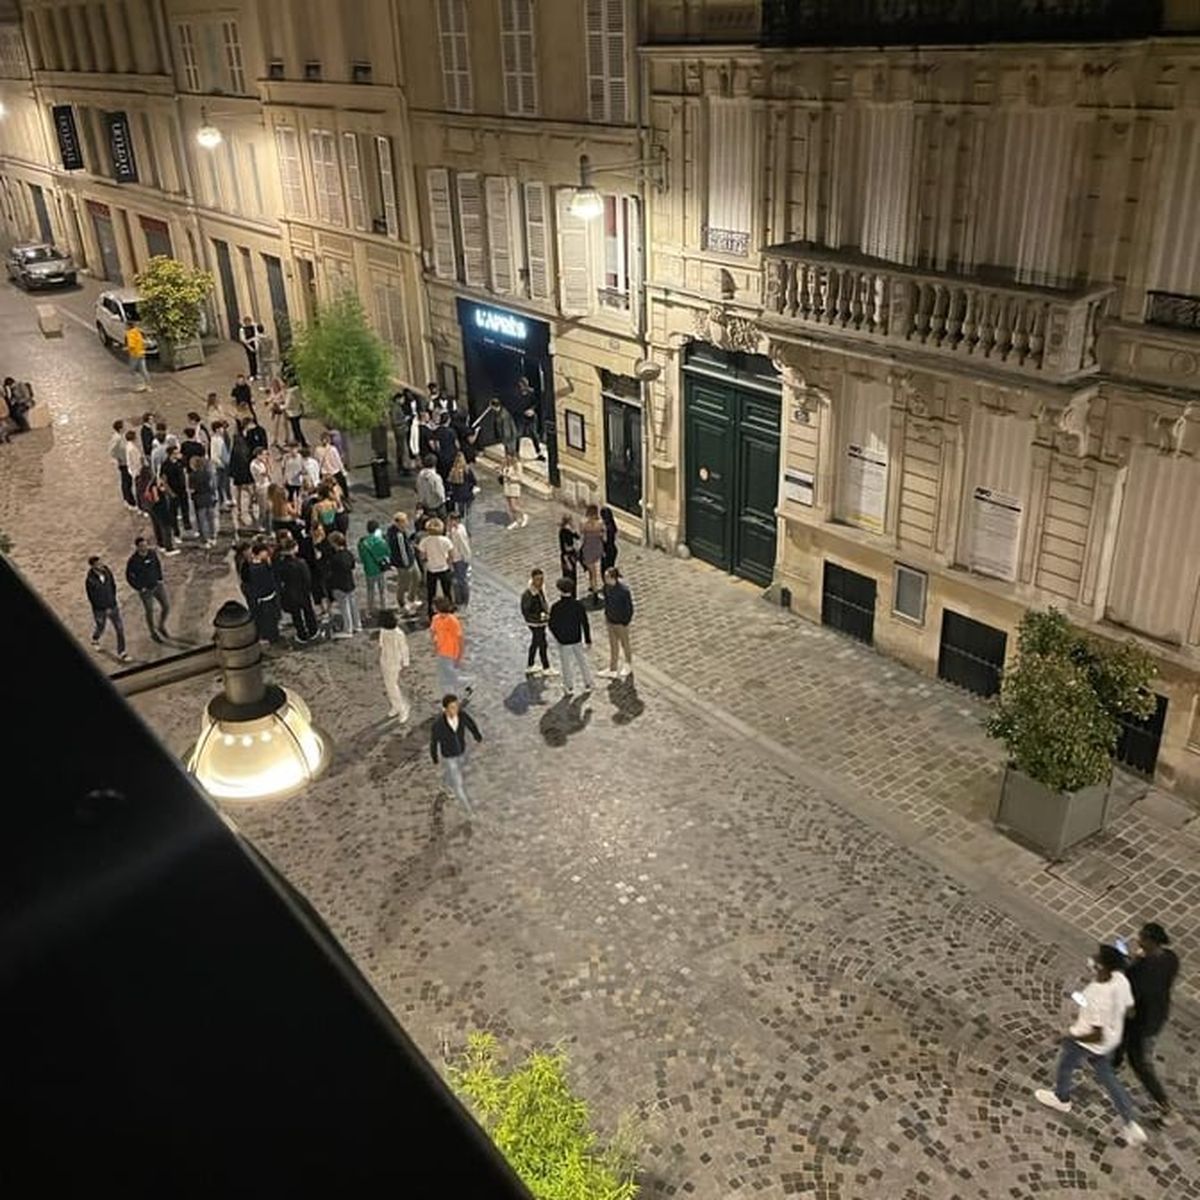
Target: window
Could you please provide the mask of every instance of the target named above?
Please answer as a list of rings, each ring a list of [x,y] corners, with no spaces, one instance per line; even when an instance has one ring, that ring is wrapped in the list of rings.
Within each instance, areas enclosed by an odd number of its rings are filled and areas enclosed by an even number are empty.
[[[533,21],[533,0],[500,0],[502,61],[504,74],[506,111],[509,115],[522,116],[537,115],[536,65]]]
[[[433,271],[436,277],[442,279],[455,279],[457,271],[453,223],[451,205],[449,172],[444,168],[431,168],[426,175],[432,242]]]
[[[394,238],[400,238],[400,231],[391,139],[381,135],[375,137],[375,142],[385,229],[388,236]]]
[[[511,182],[505,177],[488,177],[485,184],[485,192],[487,215],[487,233],[491,286],[494,292],[506,294],[513,292],[515,283],[513,257],[511,213]]]
[[[602,231],[604,275],[599,294],[600,304],[605,307],[627,310],[630,304],[630,201],[624,197],[605,195]]]
[[[376,276],[372,279],[377,326],[380,337],[392,349],[394,369],[398,377],[408,379],[410,374],[405,326],[405,310],[399,281],[389,277]]]
[[[200,92],[200,78],[193,29],[191,23],[183,22],[177,26],[177,34],[180,51],[180,59],[183,69],[183,83],[185,90],[192,92]]]
[[[741,256],[748,256],[751,231],[754,168],[753,113],[747,102],[712,99],[709,103],[708,176],[707,220],[703,232],[705,250]]]
[[[346,175],[346,184],[349,206],[350,219],[355,230],[368,230],[367,210],[360,163],[359,141],[357,135],[351,132],[342,133],[343,159]]]
[[[256,142],[252,139],[246,144],[250,179],[253,190],[254,206],[253,215],[260,216],[266,215],[261,183]]]
[[[308,215],[304,188],[298,135],[296,129],[286,126],[276,126],[275,132],[284,210],[287,214],[303,216]]]
[[[624,123],[627,119],[627,53],[625,23],[625,0],[586,0],[585,31],[588,78],[589,112],[591,120],[610,123]]]
[[[310,148],[317,216],[321,220],[331,224],[343,226],[347,223],[338,162],[335,135],[329,131],[311,130],[310,135]]]
[[[161,187],[161,178],[151,119],[148,113],[142,112],[138,116],[141,138],[141,159],[148,166],[149,176],[148,183],[157,188]]]
[[[896,562],[894,571],[892,610],[894,614],[923,625],[925,617],[927,586],[927,577],[926,573]]]
[[[565,316],[587,316],[594,307],[594,294],[592,280],[591,250],[593,234],[590,223],[573,214],[570,207],[576,189],[564,188],[556,191],[558,226],[560,275],[559,279],[560,307]]]
[[[477,287],[487,287],[485,256],[484,219],[480,176],[477,172],[459,173],[456,177],[459,223],[463,257],[463,269],[464,281],[469,285]]]
[[[244,94],[246,90],[242,57],[237,22],[232,20],[224,20],[222,24],[226,66],[230,89],[235,94]]]
[[[218,158],[217,154],[207,154],[205,158],[208,170],[209,203],[211,207],[218,209],[224,209],[224,198]]]
[[[448,110],[466,112],[472,110],[472,94],[465,0],[438,0],[439,36],[445,103]]]
[[[230,179],[230,193],[229,197],[232,211],[239,213],[245,213],[241,182],[241,173],[239,169],[236,140],[232,137],[226,137],[223,144],[226,169]]]
[[[550,295],[550,259],[546,185],[540,182],[529,182],[524,185],[524,206],[527,264],[528,292],[531,299],[548,299]]]

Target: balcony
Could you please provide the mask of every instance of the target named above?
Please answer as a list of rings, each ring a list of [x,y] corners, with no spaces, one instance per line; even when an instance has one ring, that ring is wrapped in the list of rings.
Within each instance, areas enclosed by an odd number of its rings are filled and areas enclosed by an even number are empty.
[[[997,42],[1076,42],[1144,37],[1163,31],[1163,0],[762,0],[762,45],[773,47],[826,46],[945,45]]]
[[[795,244],[772,247],[764,252],[764,310],[768,324],[776,317],[784,326],[933,356],[962,365],[972,364],[1053,383],[1070,383],[1097,371],[1096,332],[1112,288],[1101,285],[1056,289],[922,271],[848,253]]]

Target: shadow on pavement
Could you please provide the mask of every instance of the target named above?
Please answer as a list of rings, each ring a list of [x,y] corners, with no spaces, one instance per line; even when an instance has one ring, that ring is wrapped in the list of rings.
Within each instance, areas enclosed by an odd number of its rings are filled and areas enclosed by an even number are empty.
[[[545,696],[546,684],[544,680],[536,677],[526,677],[522,682],[518,683],[504,699],[503,703],[506,710],[517,716],[525,715],[532,707],[543,707],[546,702]]]
[[[586,696],[564,697],[544,713],[539,724],[539,729],[547,745],[556,748],[565,747],[570,737],[583,731],[591,721],[593,714],[590,708],[584,711]]]
[[[620,679],[613,680],[607,690],[608,697],[616,710],[613,716],[613,723],[617,725],[626,725],[637,719],[645,710],[645,704],[638,694],[632,675]]]

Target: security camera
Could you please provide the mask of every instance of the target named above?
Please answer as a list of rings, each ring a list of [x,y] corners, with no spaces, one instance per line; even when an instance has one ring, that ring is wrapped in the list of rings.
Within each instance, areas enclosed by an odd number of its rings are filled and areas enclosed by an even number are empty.
[[[650,359],[641,359],[635,364],[634,369],[635,374],[640,381],[644,383],[658,379],[662,372],[662,365]]]

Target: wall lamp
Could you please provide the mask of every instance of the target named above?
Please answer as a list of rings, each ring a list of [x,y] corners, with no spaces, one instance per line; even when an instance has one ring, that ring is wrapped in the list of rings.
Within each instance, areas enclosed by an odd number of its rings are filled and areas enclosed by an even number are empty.
[[[667,160],[665,147],[658,146],[654,148],[650,157],[597,166],[593,166],[588,155],[581,155],[579,163],[580,182],[569,204],[569,211],[572,216],[585,221],[596,220],[604,211],[604,199],[593,183],[593,173],[622,174],[649,180],[656,190],[663,190],[666,185],[666,170]]]

